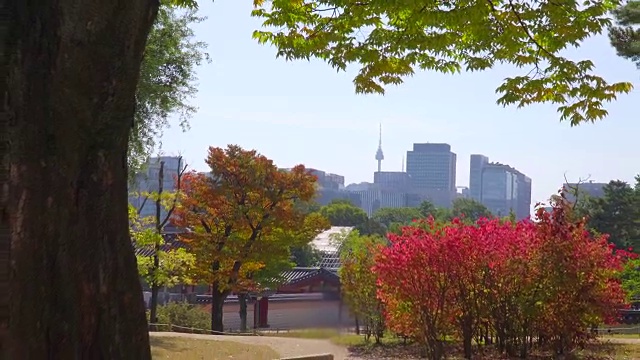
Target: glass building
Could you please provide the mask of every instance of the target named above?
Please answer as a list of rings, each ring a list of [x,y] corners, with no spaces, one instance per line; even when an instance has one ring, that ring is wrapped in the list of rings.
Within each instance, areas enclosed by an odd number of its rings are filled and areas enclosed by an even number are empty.
[[[414,192],[429,200],[437,206],[449,208],[456,196],[456,166],[457,158],[456,154],[452,152],[450,144],[438,143],[417,143],[413,145],[413,150],[407,152],[407,156],[406,171],[410,176]]]

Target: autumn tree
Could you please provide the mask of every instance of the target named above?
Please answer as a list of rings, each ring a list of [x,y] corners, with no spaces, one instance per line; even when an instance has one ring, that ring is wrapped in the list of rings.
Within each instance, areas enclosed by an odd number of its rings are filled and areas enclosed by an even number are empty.
[[[446,275],[454,265],[446,256],[448,243],[444,241],[432,241],[428,231],[412,226],[403,227],[401,235],[389,234],[391,245],[381,251],[376,260],[374,270],[378,278],[380,298],[385,307],[386,325],[395,333],[410,337],[422,345],[425,352],[431,359],[440,359],[444,354],[444,344],[446,336],[450,334],[452,329],[449,320],[454,317],[455,309],[453,298],[455,289]]]
[[[369,340],[372,334],[376,343],[380,343],[384,330],[384,321],[382,304],[377,297],[377,275],[372,271],[379,248],[387,243],[383,238],[375,236],[362,236],[353,230],[344,240],[340,254],[341,266],[339,272],[342,296],[353,314],[365,328],[365,341]]]
[[[390,234],[391,245],[381,249],[374,267],[378,277],[379,296],[385,307],[386,325],[392,330],[412,338],[422,345],[430,359],[443,358],[445,337],[453,335],[463,340],[466,359],[473,356],[472,344],[495,343],[498,350],[511,356],[525,357],[534,345],[553,351],[557,355],[565,354],[593,338],[587,329],[615,320],[617,310],[625,305],[625,293],[619,279],[625,261],[634,256],[609,244],[606,236],[592,236],[586,229],[584,222],[567,216],[567,202],[554,203],[552,214],[539,208],[535,221],[510,222],[484,219],[472,225],[456,219],[445,225],[430,219],[422,224],[403,227],[401,235]]]
[[[176,225],[189,229],[182,237],[195,253],[201,279],[212,286],[212,331],[223,332],[223,304],[226,297],[243,285],[249,275],[258,271],[275,259],[288,258],[290,248],[300,238],[275,236],[279,232],[287,232],[304,227],[305,215],[295,209],[295,200],[309,201],[315,194],[315,177],[300,164],[289,171],[279,170],[271,160],[253,150],[245,150],[235,145],[230,145],[225,149],[211,147],[206,161],[211,170],[210,174],[191,173],[185,176],[183,196],[175,213]]]
[[[538,318],[538,329],[540,336],[547,340],[556,354],[564,354],[577,345],[582,345],[591,335],[584,330],[617,319],[616,311],[625,305],[625,294],[617,277],[623,269],[624,261],[635,256],[610,244],[606,235],[591,236],[582,220],[575,221],[564,215],[568,207],[564,204],[554,204],[552,214],[539,209],[537,214],[536,235],[537,240],[536,253],[539,272],[546,283],[541,302],[542,310]]]
[[[602,104],[633,88],[629,82],[611,84],[593,73],[594,64],[590,60],[572,61],[560,53],[568,47],[577,47],[590,36],[601,32],[612,23],[608,13],[622,3],[618,0],[593,2],[586,5],[578,2],[560,5],[545,2],[533,3],[523,0],[501,0],[493,2],[454,1],[445,3],[437,2],[405,1],[400,3],[378,0],[364,2],[346,2],[337,0],[289,1],[272,2],[261,0],[253,0],[256,7],[252,15],[262,18],[267,29],[255,31],[254,36],[259,42],[276,45],[277,55],[289,60],[316,57],[325,61],[336,69],[344,71],[353,63],[360,68],[354,82],[357,93],[384,93],[386,86],[399,84],[418,69],[450,73],[491,69],[497,64],[506,63],[524,69],[522,73],[506,79],[496,90],[501,94],[497,104],[524,106],[534,103],[556,103],[562,119],[568,119],[572,125],[603,118],[607,113]]]

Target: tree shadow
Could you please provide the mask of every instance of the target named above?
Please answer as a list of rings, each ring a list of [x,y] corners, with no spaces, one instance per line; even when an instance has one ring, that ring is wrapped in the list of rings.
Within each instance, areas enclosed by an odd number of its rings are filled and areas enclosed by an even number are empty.
[[[409,343],[409,344],[399,344],[366,344],[349,346],[348,349],[350,355],[360,359],[372,360],[377,359],[377,360],[390,359],[413,359],[420,358],[420,347],[416,344]]]
[[[183,341],[179,338],[174,337],[170,337],[150,336],[150,343],[152,348],[152,352],[164,351],[172,353],[177,353],[182,352],[188,350],[188,348]]]
[[[423,359],[421,348],[416,343],[410,344],[393,344],[375,345],[371,344],[363,345],[356,345],[348,347],[350,355],[362,359],[370,360],[405,359]],[[566,355],[563,359],[570,360],[608,360],[622,357],[632,359],[636,359],[640,353],[640,349],[636,347],[632,347],[627,344],[607,343],[595,343],[587,345],[584,349],[575,351]],[[476,350],[474,359],[481,360],[501,360],[518,359],[518,357],[510,357],[498,352],[492,347],[484,347]],[[457,344],[450,344],[445,348],[449,359],[464,359],[463,354],[462,347]],[[547,351],[534,350],[532,350],[527,358],[531,360],[548,360],[557,358]]]

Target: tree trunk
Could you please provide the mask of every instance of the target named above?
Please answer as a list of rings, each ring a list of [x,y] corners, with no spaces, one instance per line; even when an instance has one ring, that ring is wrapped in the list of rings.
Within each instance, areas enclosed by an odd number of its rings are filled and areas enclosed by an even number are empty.
[[[159,261],[159,252],[162,250],[160,245],[157,241],[154,246],[152,276],[150,307],[150,322],[154,324],[158,323],[157,316],[158,299],[159,285],[157,279],[157,275],[160,266]],[[161,215],[162,205],[161,198],[163,190],[164,165],[164,161],[161,161],[158,176],[158,187],[157,198],[155,204],[156,205],[155,224],[156,232],[162,236],[162,230]]]
[[[469,315],[465,315],[461,321],[462,329],[463,340],[464,358],[470,360],[468,359],[472,359],[473,353],[472,345],[473,337],[473,318]]]
[[[142,294],[129,232],[127,212],[127,139],[134,117],[134,97],[145,41],[157,11],[158,0],[59,0],[52,2],[29,0],[8,0],[15,12],[3,18],[12,24],[13,33],[3,33],[4,48],[8,49],[11,63],[2,80],[8,82],[9,101],[4,106],[11,116],[9,135],[11,139],[9,201],[11,240],[10,318],[9,341],[12,359],[150,359],[149,342]]]
[[[9,305],[10,297],[9,283],[10,275],[10,246],[11,242],[10,229],[8,189],[10,177],[10,147],[9,124],[11,116],[10,109],[5,105],[9,102],[8,81],[9,66],[11,61],[11,50],[15,51],[17,43],[17,26],[6,19],[12,19],[17,16],[15,4],[3,0],[0,4],[0,14],[3,14],[3,19],[0,23],[0,33],[2,37],[2,46],[0,52],[0,107],[0,153],[0,360],[9,359],[8,348]]]
[[[8,67],[7,60],[8,62],[7,52],[0,54],[0,72],[3,76],[0,80],[0,103],[3,107],[0,111],[0,360],[4,360],[9,358],[7,352],[7,340],[9,320],[9,303],[10,243],[11,243],[10,232],[8,202],[8,195],[9,173],[10,165],[9,160],[10,142],[8,134],[9,128],[9,112],[5,105],[8,101],[8,93],[6,90],[7,81],[6,75]],[[9,18],[14,15],[7,8],[8,2],[4,0],[0,6],[0,13],[5,14],[9,13]],[[0,23],[0,33],[7,34],[11,39],[13,36],[6,27],[6,20]]]
[[[212,297],[211,320],[211,330],[215,333],[222,335],[224,331],[223,318],[223,311],[224,301],[227,297],[227,293],[223,293],[219,291],[215,285],[212,288]]]
[[[239,305],[240,327],[240,331],[242,332],[246,332],[247,330],[247,297],[248,297],[246,293],[241,293],[238,295]]]
[[[153,282],[151,285],[150,311],[150,315],[149,319],[151,324],[157,324],[158,323],[157,314],[158,303],[159,289],[160,288],[157,283]],[[157,330],[155,325],[152,328]]]

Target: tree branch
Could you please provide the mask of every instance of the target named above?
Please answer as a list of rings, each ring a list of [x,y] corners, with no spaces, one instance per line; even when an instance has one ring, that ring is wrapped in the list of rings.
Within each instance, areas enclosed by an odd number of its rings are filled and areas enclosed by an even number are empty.
[[[188,167],[188,164],[185,164],[182,168],[181,164],[182,162],[182,158],[180,155],[178,165],[178,171],[176,188],[176,192],[174,196],[171,208],[168,211],[166,216],[160,225],[160,229],[164,228],[164,227],[170,218],[176,207],[178,198],[181,190],[181,182],[182,178]]]
[[[566,175],[565,171],[564,178],[566,187],[567,187],[573,191],[572,195],[576,198],[571,206],[571,208],[573,211],[576,207],[578,203],[579,199],[579,186],[587,181],[591,178],[591,174],[585,179],[579,178],[575,186],[569,186],[569,182]],[[566,200],[565,196],[564,195],[564,188],[561,197]]]

